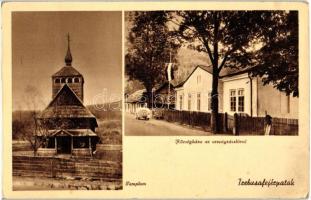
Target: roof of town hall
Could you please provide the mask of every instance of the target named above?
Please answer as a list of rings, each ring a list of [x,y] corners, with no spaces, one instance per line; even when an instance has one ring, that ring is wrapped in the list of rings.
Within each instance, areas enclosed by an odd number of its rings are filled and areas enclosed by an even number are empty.
[[[248,73],[252,68],[253,67],[239,68],[235,68],[225,67],[227,68],[223,68],[220,73],[219,76],[220,79],[226,77],[230,77],[241,74],[246,73]],[[204,66],[206,65],[197,65],[187,77],[186,79],[175,86],[175,88],[182,87],[184,84],[198,68],[200,68],[209,73],[212,74],[213,68],[212,70],[212,65]]]

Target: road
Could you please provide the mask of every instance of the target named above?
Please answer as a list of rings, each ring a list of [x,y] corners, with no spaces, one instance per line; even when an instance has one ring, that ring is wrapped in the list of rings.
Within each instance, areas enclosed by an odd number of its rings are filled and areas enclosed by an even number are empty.
[[[127,113],[125,115],[125,135],[128,136],[197,136],[212,135],[211,133],[201,130],[195,129],[177,124],[168,122],[163,120],[149,119],[151,120],[137,120],[134,115]]]

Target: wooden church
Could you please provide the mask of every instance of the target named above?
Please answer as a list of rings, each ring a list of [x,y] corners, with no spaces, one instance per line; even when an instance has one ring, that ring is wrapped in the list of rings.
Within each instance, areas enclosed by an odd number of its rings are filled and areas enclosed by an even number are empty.
[[[41,148],[38,149],[38,155],[47,155],[68,154],[74,156],[92,156],[96,148],[96,144],[98,141],[98,137],[95,131],[96,127],[98,127],[97,121],[95,117],[83,104],[83,92],[84,78],[72,65],[72,57],[70,49],[70,40],[68,34],[68,46],[67,53],[65,57],[65,61],[66,65],[54,74],[52,76],[52,100],[47,107],[47,108],[40,113],[38,120],[43,130],[37,136],[43,144]]]

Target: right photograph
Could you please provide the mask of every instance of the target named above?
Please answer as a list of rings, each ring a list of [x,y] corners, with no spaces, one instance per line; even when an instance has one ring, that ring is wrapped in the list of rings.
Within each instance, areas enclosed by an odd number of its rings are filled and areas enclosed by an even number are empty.
[[[299,39],[298,28],[298,11],[291,10],[247,11],[186,11],[131,11],[125,12],[124,53],[125,57],[124,102],[124,135],[129,136],[221,136],[240,135],[244,136],[253,135],[271,136],[298,135],[299,117],[299,77],[298,44]]]

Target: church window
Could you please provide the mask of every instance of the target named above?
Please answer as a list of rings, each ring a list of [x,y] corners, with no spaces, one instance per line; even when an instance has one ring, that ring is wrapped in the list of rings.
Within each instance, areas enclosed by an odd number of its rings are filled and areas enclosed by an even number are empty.
[[[67,83],[72,83],[72,78],[68,78],[67,81]]]
[[[79,82],[79,78],[75,77],[77,78],[74,78],[74,82],[77,83]]]
[[[60,83],[60,79],[58,78],[56,78],[55,81],[55,83]]]
[[[65,78],[61,78],[61,83],[65,83],[66,82]]]

